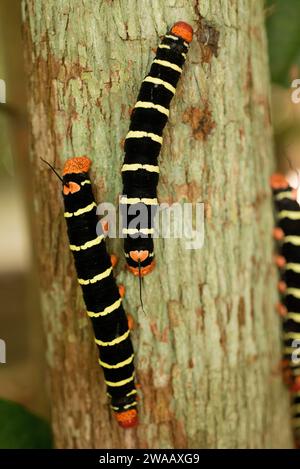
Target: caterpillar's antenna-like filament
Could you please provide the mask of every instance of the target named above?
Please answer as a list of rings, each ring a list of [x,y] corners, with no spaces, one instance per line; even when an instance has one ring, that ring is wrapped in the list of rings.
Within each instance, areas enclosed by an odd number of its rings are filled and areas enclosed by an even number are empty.
[[[39,158],[46,164],[47,164],[60,180],[60,181],[68,187],[68,183],[64,183],[63,179],[58,173],[54,167],[47,161],[45,160],[41,157]]]

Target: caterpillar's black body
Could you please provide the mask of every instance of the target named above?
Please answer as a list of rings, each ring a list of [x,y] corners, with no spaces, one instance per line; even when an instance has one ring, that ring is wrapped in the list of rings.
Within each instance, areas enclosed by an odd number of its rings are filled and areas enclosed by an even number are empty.
[[[70,247],[74,257],[78,280],[81,286],[88,314],[92,322],[96,341],[99,351],[99,362],[103,369],[108,393],[111,398],[111,407],[116,413],[116,417],[121,426],[126,427],[132,426],[137,422],[136,401],[136,391],[134,383],[134,377],[133,350],[129,334],[128,324],[118,289],[113,276],[111,260],[107,252],[103,235],[97,236],[96,227],[99,220],[96,214],[96,206],[88,174],[90,160],[84,156],[67,160],[63,174],[63,192],[65,211]]]
[[[283,314],[283,344],[284,364],[288,377],[292,398],[293,425],[297,443],[300,444],[300,353],[296,353],[300,346],[300,207],[296,199],[296,192],[288,184],[284,177],[280,175],[274,175],[272,178],[272,183],[277,222],[277,228],[275,231],[275,236],[278,240],[280,253],[279,264],[281,268],[281,281],[279,285],[282,296]],[[293,340],[299,340],[298,345],[293,344]],[[295,357],[299,360],[293,360],[293,352]]]
[[[192,39],[192,28],[185,23],[179,22],[172,27],[170,33],[166,35],[157,50],[157,54],[153,62],[149,73],[143,81],[131,117],[130,127],[125,142],[125,156],[122,168],[123,192],[120,201],[124,221],[123,225],[124,249],[128,267],[131,272],[136,275],[145,275],[153,269],[154,265],[153,240],[154,224],[154,218],[157,207],[157,188],[159,173],[158,158],[162,143],[162,133],[168,119],[171,100],[175,93],[177,84],[181,74],[188,50],[189,43]],[[140,208],[145,210],[145,216],[137,227],[130,229],[130,224],[139,213]]]

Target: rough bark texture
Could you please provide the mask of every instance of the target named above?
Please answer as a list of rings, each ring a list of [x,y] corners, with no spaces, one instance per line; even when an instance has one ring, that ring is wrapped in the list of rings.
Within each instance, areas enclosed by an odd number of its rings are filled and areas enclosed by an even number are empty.
[[[189,0],[102,0],[23,0],[24,27],[30,80],[29,106],[32,126],[32,166],[35,172],[35,203],[44,324],[47,335],[47,353],[51,387],[53,429],[57,447],[155,447],[224,448],[291,447],[288,396],[282,384],[279,367],[280,355],[280,329],[274,306],[277,300],[275,268],[272,264],[272,212],[268,180],[273,163],[269,99],[269,83],[264,25],[263,2],[247,0],[204,0],[200,2]],[[123,432],[113,423],[106,401],[102,376],[98,366],[90,325],[86,317],[68,247],[59,182],[38,160],[40,155],[60,168],[66,157],[88,153],[93,161],[92,177],[98,201],[116,202],[121,189],[122,142],[128,128],[130,111],[135,101],[141,80],[148,70],[159,38],[173,22],[181,19],[190,22],[196,31],[185,69],[172,105],[170,120],[164,135],[159,188],[160,202],[188,201],[205,203],[205,242],[202,250],[186,250],[184,240],[160,240],[156,241],[157,269],[144,281],[145,316],[140,307],[136,280],[119,265],[118,281],[126,285],[125,306],[137,320],[133,336],[140,393],[140,424],[137,430]],[[121,240],[115,240],[109,247],[121,254]]]

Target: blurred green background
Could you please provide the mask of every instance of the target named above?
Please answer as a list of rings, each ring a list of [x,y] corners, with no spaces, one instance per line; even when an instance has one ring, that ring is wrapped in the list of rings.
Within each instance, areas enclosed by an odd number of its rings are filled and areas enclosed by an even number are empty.
[[[0,78],[6,82],[6,103],[0,103],[0,140],[1,144],[0,163],[0,214],[1,218],[0,241],[0,338],[6,342],[6,364],[0,363],[0,448],[48,448],[52,446],[51,438],[49,405],[46,391],[45,356],[45,340],[42,329],[38,290],[38,282],[34,267],[35,247],[30,233],[31,205],[29,198],[30,190],[30,168],[28,150],[28,134],[26,110],[26,75],[24,70],[21,17],[21,0],[0,0]]]
[[[50,415],[46,389],[45,360],[45,340],[42,330],[38,291],[38,283],[34,266],[35,249],[30,234],[31,206],[25,186],[30,185],[30,168],[28,150],[28,136],[26,106],[26,75],[24,70],[20,0],[0,0],[0,78],[6,82],[6,104],[0,103],[0,138],[1,144],[0,165],[0,212],[1,216],[0,269],[0,288],[1,302],[0,325],[0,338],[6,341],[6,364],[0,364],[0,448],[51,448]],[[292,81],[300,77],[300,0],[267,0],[265,7],[266,22],[269,44],[269,55],[272,84],[272,108],[277,166],[282,170],[287,170],[287,154],[294,167],[300,168],[300,104],[292,102]]]

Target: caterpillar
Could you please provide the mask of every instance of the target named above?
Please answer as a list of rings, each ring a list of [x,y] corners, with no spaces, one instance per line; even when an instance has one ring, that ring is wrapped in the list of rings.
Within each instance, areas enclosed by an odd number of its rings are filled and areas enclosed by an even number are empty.
[[[73,255],[79,283],[81,287],[88,315],[91,320],[99,353],[99,363],[103,369],[108,396],[111,400],[111,407],[120,426],[127,428],[137,424],[137,412],[136,391],[134,381],[135,376],[134,367],[134,354],[127,319],[122,304],[122,300],[113,276],[111,259],[107,252],[103,232],[99,235],[95,234],[98,221],[96,213],[96,205],[88,173],[91,163],[89,158],[83,156],[68,159],[65,164],[62,178],[63,186],[64,212],[71,251]]]
[[[277,221],[277,225],[274,231],[274,237],[278,241],[280,254],[276,256],[276,263],[280,270],[280,279],[278,287],[282,297],[282,301],[278,306],[279,312],[283,318],[283,368],[285,380],[290,388],[292,405],[292,423],[297,447],[300,447],[300,349],[300,231],[300,207],[297,201],[297,192],[288,183],[284,176],[280,174],[274,174],[271,179],[271,186],[273,190],[273,196]],[[295,345],[294,340],[299,342]]]
[[[179,22],[174,24],[169,33],[166,34],[158,48],[149,73],[143,80],[136,103],[132,112],[129,130],[126,136],[124,149],[125,153],[122,169],[123,192],[120,198],[120,204],[123,222],[122,227],[122,234],[124,238],[124,251],[128,269],[135,275],[141,277],[151,272],[155,266],[153,237],[154,231],[154,218],[158,207],[157,194],[157,188],[159,173],[158,158],[162,143],[162,133],[168,119],[170,103],[176,91],[176,86],[179,80],[193,34],[191,26],[184,22]],[[137,214],[142,212],[145,216],[132,228]]]

